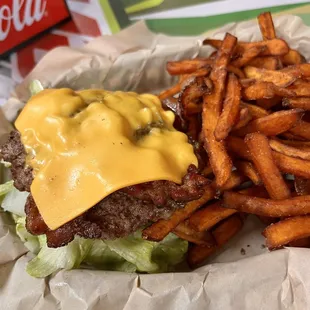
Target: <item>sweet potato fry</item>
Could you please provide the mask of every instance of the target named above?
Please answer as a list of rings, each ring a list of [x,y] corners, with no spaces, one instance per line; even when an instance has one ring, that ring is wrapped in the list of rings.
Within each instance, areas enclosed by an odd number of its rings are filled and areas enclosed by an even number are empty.
[[[167,63],[166,68],[169,74],[172,75],[176,75],[189,74],[194,72],[204,67],[206,67],[213,64],[214,60],[207,58],[196,58],[196,59],[177,61],[171,61]]]
[[[174,235],[175,234],[182,239],[186,240],[193,243],[200,245],[208,246],[211,247],[215,245],[215,241],[211,233],[206,231],[203,231],[199,232],[195,230],[189,226],[188,221],[187,221],[180,223],[173,231]],[[224,209],[227,210],[229,209]]]
[[[148,240],[155,241],[160,241],[166,237],[173,229],[186,219],[194,212],[200,207],[206,203],[213,198],[215,194],[215,189],[211,186],[207,186],[204,195],[199,199],[194,201],[188,202],[184,208],[176,210],[169,219],[165,220],[164,219],[160,220],[143,230],[142,234],[143,238]]]
[[[266,56],[264,57],[258,57],[252,60],[248,63],[248,65],[259,68],[263,68],[269,70],[276,70],[280,67],[280,63],[278,59],[272,56]]]
[[[278,39],[274,39],[272,40],[267,41],[251,42],[238,42],[238,44],[235,50],[236,55],[237,54],[241,54],[245,52],[247,50],[255,46],[265,47],[265,49],[261,54],[261,56],[278,56],[285,55],[289,52],[289,48],[287,44],[284,40]],[[221,48],[222,40],[211,39],[207,39],[203,41],[204,46],[205,45],[209,45],[217,49]]]
[[[179,83],[175,85],[159,94],[159,96],[158,96],[160,100],[162,100],[166,99],[175,95],[181,91],[182,87],[181,83]]]
[[[255,84],[257,82],[253,79],[249,79],[245,78],[246,79],[240,79],[239,81],[242,88],[247,88]]]
[[[283,97],[305,97],[310,97],[310,82],[306,81],[298,80],[289,86],[287,90],[290,91],[291,91],[295,94],[291,94],[283,95]]]
[[[259,26],[264,40],[271,40],[276,38],[276,34],[273,22],[272,17],[270,12],[265,12],[263,13],[262,13],[257,17]]]
[[[246,176],[256,185],[258,185],[262,183],[262,181],[256,169],[252,163],[247,161],[242,161],[238,160],[240,161],[235,161],[234,164],[238,171],[245,175]]]
[[[310,77],[310,64],[308,63],[302,63],[304,64],[300,64],[287,67],[282,69],[281,72],[287,73],[292,75],[296,77],[297,78],[306,78]]]
[[[206,259],[216,252],[219,248],[218,246],[208,247],[200,245],[191,245],[188,250],[187,255],[187,262],[190,268],[193,269],[197,267],[203,263]]]
[[[301,150],[303,150],[309,152],[310,152],[310,142],[308,141],[302,141],[286,140],[281,140],[277,139],[282,143],[291,146],[292,146]]]
[[[270,12],[263,12],[265,13],[261,13],[258,17],[258,21],[259,25],[263,38],[264,41],[276,39],[276,32],[274,26],[272,17]],[[274,58],[278,61],[278,66],[282,68],[282,63],[279,57],[275,56]]]
[[[179,76],[179,82],[177,83],[181,84],[181,87],[182,89],[189,85],[194,79],[195,78],[200,77],[204,77],[204,78],[210,73],[211,69],[211,67],[205,67],[207,68],[202,68],[192,73],[188,74],[184,74]],[[211,91],[212,87],[212,86],[206,85]]]
[[[256,119],[269,115],[269,112],[261,107],[256,105],[243,102],[241,102],[241,107],[243,108],[247,108],[252,116],[253,119]]]
[[[235,67],[239,68],[244,66],[248,64],[251,61],[265,50],[265,47],[258,46],[254,46],[244,52],[241,56],[233,61],[232,62],[231,64]]]
[[[211,70],[211,66],[209,66],[207,67],[198,69],[198,70],[194,72],[187,75],[187,78],[199,77],[203,77],[208,75],[209,74]]]
[[[306,178],[310,178],[310,161],[307,161],[296,158],[293,158],[279,153],[274,151],[272,151],[273,158],[275,159],[277,165],[282,172],[291,174]],[[226,141],[228,150],[236,157],[250,161],[253,161],[251,156],[248,148],[246,144],[242,138],[237,137],[233,136],[229,136]]]
[[[210,158],[210,162],[214,172],[218,186],[221,186],[225,184],[231,175],[232,163],[226,151],[223,141],[218,142],[215,138],[214,133],[222,107],[222,101],[224,96],[225,84],[227,73],[227,66],[230,60],[234,48],[236,44],[236,38],[228,34],[227,34],[218,53],[210,76],[214,86],[214,90],[212,94],[204,96],[202,119],[202,134],[205,141],[204,146],[208,153]]]
[[[229,151],[230,152],[231,152],[239,158],[252,161],[252,158],[248,148],[243,139],[239,137],[233,136],[229,136],[226,141],[226,145]]]
[[[304,215],[310,214],[310,196],[299,196],[287,199],[279,200],[268,199],[251,196],[243,195],[242,194],[230,191],[225,191],[223,198],[223,206],[230,209],[235,209],[242,212],[272,217],[286,217]]]
[[[223,40],[213,39],[206,39],[203,41],[203,45],[209,45],[218,50],[220,49],[223,43]]]
[[[257,170],[269,194],[272,199],[284,199],[290,197],[291,195],[290,191],[273,159],[271,151],[267,137],[259,133],[253,133],[246,136],[245,142],[249,149],[252,159]]]
[[[258,42],[249,42],[251,43],[243,42],[239,42],[237,51],[239,52],[243,52],[248,49],[254,46],[258,46],[265,47],[265,49],[261,54],[261,56],[279,56],[287,54],[289,50],[289,48],[287,44],[284,40],[278,39],[273,39],[273,40]]]
[[[306,122],[302,120],[301,119],[295,126],[289,130],[289,133],[294,134],[292,135],[297,136],[303,139],[310,140],[310,123]]]
[[[277,165],[282,172],[288,173],[297,176],[309,179],[310,177],[310,161],[305,160],[284,155],[280,153],[274,151],[272,152],[273,158],[274,158]]]
[[[264,230],[263,234],[266,239],[267,246],[270,250],[278,248],[283,246],[298,239],[310,237],[310,216],[298,216],[285,219],[280,221],[280,222],[273,224],[269,226]]]
[[[224,219],[228,217],[237,212],[235,209],[231,209],[225,208],[221,206],[222,201],[217,201],[217,202],[198,210],[193,214],[191,216],[189,219],[189,225],[195,230],[200,232],[211,229],[212,227]]]
[[[297,78],[290,74],[285,72],[270,70],[258,68],[250,66],[247,66],[244,68],[244,72],[247,78],[254,79],[261,82],[269,82],[279,87],[286,87],[292,84]]]
[[[299,108],[305,110],[310,111],[310,98],[308,97],[300,97],[298,98],[284,98],[282,102],[282,104],[284,107],[293,108]]]
[[[204,77],[204,81],[206,86],[207,86],[210,91],[213,91],[214,87],[213,83],[209,77]]]
[[[243,222],[239,216],[236,214],[226,220],[217,227],[212,233],[217,243],[217,246],[210,248],[205,247],[196,245],[189,248],[187,260],[190,267],[194,268],[204,262],[207,258],[218,250],[222,246],[235,236],[243,227]]]
[[[197,58],[195,59],[188,60],[169,62],[167,64],[167,70],[170,75],[186,75],[186,77],[195,76],[203,76],[207,75],[210,71],[215,62],[215,59],[205,58]],[[245,78],[245,75],[242,70],[237,67],[232,65],[228,65],[227,68],[228,72],[234,73],[240,78]]]
[[[232,130],[236,130],[241,128],[247,125],[252,119],[252,115],[247,107],[241,109],[239,115],[239,119],[237,123],[233,126]]]
[[[289,130],[300,120],[303,114],[303,111],[299,109],[293,109],[286,111],[281,111],[273,113],[269,115],[252,121],[246,126],[233,132],[239,136],[243,136],[249,133],[260,132],[265,135],[270,136],[274,136],[280,134]]]
[[[238,80],[236,76],[231,73],[228,78],[228,82],[227,86],[226,95],[224,102],[223,110],[218,120],[217,125],[214,132],[214,135],[217,141],[220,141],[226,138],[234,125],[237,121],[239,115],[240,107],[241,88]]]
[[[293,84],[288,88],[279,87],[273,84],[274,83],[262,82],[257,82],[247,87],[243,88],[242,96],[244,100],[248,100],[269,99],[274,97],[277,95],[283,97],[292,97],[296,96],[296,88]],[[310,95],[310,90],[309,93]]]
[[[297,195],[301,196],[306,195],[310,195],[310,180],[308,179],[301,178],[299,177],[295,177],[294,182],[295,192],[296,190]]]
[[[281,137],[286,138],[284,139],[299,141],[304,141],[304,139],[289,132],[289,131],[287,132],[286,132],[282,134],[281,133]]]
[[[239,215],[235,214],[226,220],[218,226],[212,231],[212,233],[218,245],[221,246],[228,242],[231,238],[239,232],[243,226],[243,222]]]
[[[213,171],[211,166],[209,165],[207,165],[203,170],[201,173],[202,175],[207,177],[208,176],[214,173],[213,172]]]
[[[282,100],[282,96],[278,96],[276,95],[275,97],[268,99],[258,99],[256,102],[257,106],[258,106],[266,110],[268,110],[276,106],[281,104]]]
[[[288,54],[287,54],[280,57],[281,60],[284,65],[294,65],[301,64],[306,62],[305,58],[297,51],[292,49],[289,50]]]
[[[195,114],[201,113],[202,109],[202,104],[198,104],[198,100],[203,98],[201,97],[210,90],[205,86],[204,79],[201,77],[197,77],[188,85],[183,90],[180,95],[179,100],[181,102],[183,118],[184,116],[185,120],[189,116]]]
[[[232,171],[231,175],[227,182],[222,186],[221,187],[217,187],[217,185],[213,183],[212,184],[216,189],[221,191],[230,190],[236,187],[237,187],[247,180],[246,176],[242,174],[237,171]]]
[[[230,73],[232,73],[239,77],[241,79],[245,78],[245,74],[244,73],[241,69],[236,67],[232,65],[228,65],[227,70]]]
[[[310,152],[299,149],[292,146],[290,146],[281,142],[281,141],[273,139],[270,139],[269,142],[270,146],[273,150],[288,156],[304,159],[306,160],[310,160]]]
[[[260,186],[254,186],[238,191],[240,194],[245,195],[258,197],[263,198],[269,198],[269,194],[268,193],[263,185],[258,185]]]

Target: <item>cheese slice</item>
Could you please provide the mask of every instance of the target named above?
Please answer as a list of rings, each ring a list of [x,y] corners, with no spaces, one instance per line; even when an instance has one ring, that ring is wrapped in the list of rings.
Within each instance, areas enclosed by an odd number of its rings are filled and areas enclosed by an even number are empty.
[[[173,129],[174,115],[171,111],[164,111],[158,98],[154,95],[119,92],[112,92],[101,90],[86,90],[75,92],[70,89],[51,89],[40,92],[28,102],[16,121],[15,126],[21,134],[22,141],[27,153],[27,162],[34,170],[34,180],[31,187],[32,195],[44,220],[50,229],[54,230],[85,212],[108,195],[124,187],[145,182],[157,180],[168,180],[180,184],[190,164],[197,165],[197,159],[186,135]]]

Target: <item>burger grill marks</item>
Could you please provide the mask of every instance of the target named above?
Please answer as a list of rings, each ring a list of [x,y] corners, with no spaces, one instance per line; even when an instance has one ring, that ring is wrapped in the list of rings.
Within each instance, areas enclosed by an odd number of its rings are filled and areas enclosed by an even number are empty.
[[[155,181],[131,186],[115,192],[102,200],[92,208],[80,216],[53,231],[49,230],[40,214],[38,209],[31,195],[29,195],[25,208],[27,218],[26,222],[26,226],[29,232],[35,235],[46,234],[48,247],[59,247],[68,244],[77,235],[85,238],[108,239],[113,239],[127,236],[151,222],[164,218],[168,218],[176,209],[184,207],[184,203],[199,198],[203,193],[203,189],[209,181],[200,175],[194,166],[190,166],[186,175],[184,176],[182,186],[169,181]],[[22,191],[30,191],[30,186],[33,179],[31,168],[25,166],[26,153],[20,139],[20,135],[17,131],[13,131],[10,136],[7,142],[0,151],[0,153],[5,161],[11,162],[12,166],[11,169],[15,187]]]

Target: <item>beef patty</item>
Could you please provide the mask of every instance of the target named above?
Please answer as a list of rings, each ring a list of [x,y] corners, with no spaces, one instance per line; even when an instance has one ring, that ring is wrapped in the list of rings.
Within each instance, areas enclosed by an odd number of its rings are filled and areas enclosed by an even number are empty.
[[[204,187],[210,182],[199,174],[196,167],[191,165],[183,179],[183,183],[179,185],[169,181],[154,181],[127,187],[117,191],[105,198],[85,213],[55,230],[50,230],[47,226],[42,218],[31,194],[28,197],[25,208],[26,216],[26,226],[28,231],[35,235],[46,234],[48,247],[59,247],[67,244],[74,239],[75,234],[84,238],[109,239],[113,239],[127,236],[152,222],[155,222],[160,219],[167,218],[177,209],[184,207],[185,202],[200,198],[203,193]],[[12,131],[8,140],[4,146],[0,149],[0,154],[4,160],[12,163],[11,170],[15,187],[21,191],[30,191],[30,187],[33,180],[32,168],[26,166],[26,153],[18,131]]]

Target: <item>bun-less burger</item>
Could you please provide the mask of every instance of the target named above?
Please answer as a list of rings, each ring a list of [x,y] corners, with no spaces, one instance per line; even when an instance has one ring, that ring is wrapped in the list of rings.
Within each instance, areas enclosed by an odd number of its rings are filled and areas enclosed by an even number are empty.
[[[16,130],[12,131],[8,140],[0,149],[2,160],[11,164],[11,172],[15,188],[21,192],[29,192],[25,206],[25,225],[28,232],[36,236],[46,236],[47,247],[52,248],[64,247],[77,238],[107,242],[129,237],[151,224],[161,219],[167,219],[177,210],[184,207],[187,202],[200,198],[208,181],[198,173],[198,160],[186,134],[174,129],[175,114],[163,108],[160,101],[155,95],[95,90],[48,89],[42,91],[31,98],[19,115],[15,123]],[[154,244],[141,238],[141,243]]]

